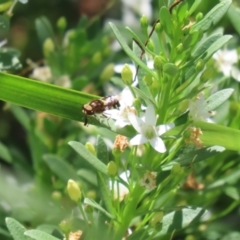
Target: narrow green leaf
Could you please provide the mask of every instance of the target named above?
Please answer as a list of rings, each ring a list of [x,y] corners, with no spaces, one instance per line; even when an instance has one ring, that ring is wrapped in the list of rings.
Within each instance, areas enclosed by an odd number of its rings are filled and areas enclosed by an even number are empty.
[[[12,158],[10,153],[8,149],[4,144],[0,142],[0,158],[4,160],[9,163],[13,162],[12,161]]]
[[[240,35],[240,23],[239,25],[240,21],[240,8],[235,7],[237,6],[231,5],[228,12],[228,16],[237,33]]]
[[[68,144],[81,156],[88,162],[98,171],[102,172],[103,174],[107,175],[107,168],[105,164],[103,163],[95,156],[86,149],[85,146],[78,142],[72,141],[71,140]]]
[[[227,187],[226,187],[224,191],[226,195],[227,195],[233,199],[237,201],[239,201],[240,199],[240,193],[238,188],[237,187],[229,186]]]
[[[232,150],[239,151],[240,147],[240,141],[236,141],[236,139],[240,139],[240,131],[238,130],[223,126],[211,123],[203,122],[194,122],[194,126],[201,128],[203,135],[199,136],[205,146],[209,146],[218,145],[223,147],[229,150]]]
[[[165,215],[163,218],[162,223],[162,228],[160,232],[154,236],[154,239],[159,239],[160,236],[166,234],[171,234],[175,231],[181,230],[182,229],[190,224],[195,220],[203,216],[206,212],[204,209],[196,207],[197,208],[191,207],[185,207],[185,208],[178,210],[175,211]]]
[[[224,89],[215,93],[208,98],[206,99],[207,107],[206,105],[206,110],[210,111],[215,109],[228,99],[231,95],[233,93],[234,89],[228,88],[230,89]]]
[[[216,33],[212,35],[211,35],[205,39],[199,42],[195,49],[193,50],[192,54],[191,54],[193,58],[197,57],[201,55],[206,52],[207,49],[217,40],[221,37],[222,37],[222,34],[220,33]]]
[[[172,63],[168,63],[164,64],[163,68],[163,72],[171,77],[172,77],[178,73],[178,69],[176,65]]]
[[[206,189],[210,190],[210,189],[223,187],[225,185],[232,185],[232,184],[237,182],[238,180],[239,182],[240,176],[240,169],[235,169],[231,171],[227,173],[225,173],[227,174],[218,179],[214,182],[206,187]]]
[[[92,184],[92,185],[97,186],[97,182],[96,173],[86,169],[82,169],[82,168],[78,170],[77,173],[79,177],[87,181]]]
[[[215,6],[212,10],[208,12],[204,18],[193,26],[192,28],[194,31],[198,31],[200,30],[204,32],[205,32],[211,27],[215,25],[225,14],[230,6],[232,1],[230,0],[222,0],[220,3]]]
[[[108,217],[112,219],[114,219],[114,216],[113,216],[103,208],[97,203],[93,200],[88,198],[85,198],[84,200],[84,204],[90,205],[91,206],[97,209],[103,213]]]
[[[152,96],[152,95],[149,88],[144,80],[144,78],[146,75],[145,71],[141,68],[139,68],[138,71],[137,76],[139,85],[139,89],[144,93],[145,93],[145,95],[149,97]],[[133,41],[133,51],[135,55],[140,56],[141,54],[141,50],[137,44]],[[143,57],[143,62],[147,65],[146,59],[147,58]],[[150,77],[152,77],[151,75]]]
[[[28,239],[25,235],[24,237],[24,232],[26,231],[25,227],[19,223],[19,222],[12,218],[6,218],[6,223],[7,227],[11,234],[14,239],[15,240],[28,240]]]
[[[37,18],[35,22],[35,26],[37,31],[38,36],[42,44],[48,38],[52,39],[54,42],[55,36],[55,35],[50,22],[49,21],[45,16],[43,16],[38,18]]]
[[[15,105],[11,105],[10,107],[11,111],[14,115],[15,117],[24,128],[29,131],[31,129],[30,118],[27,114],[25,110],[20,107]]]
[[[98,134],[96,147],[97,153],[97,158],[101,160],[103,163],[108,164],[109,160],[109,152],[106,144],[103,139],[104,138],[101,138]]]
[[[99,97],[64,88],[50,84],[45,83],[4,73],[0,72],[0,98],[1,100],[32,109],[41,111],[65,118],[79,121],[83,121],[84,118],[82,113],[81,108],[85,103],[90,101]]]
[[[164,30],[169,37],[171,38],[173,37],[173,33],[174,29],[171,15],[167,7],[163,6],[165,7],[161,7],[160,12],[160,16],[159,14],[160,21]]]
[[[10,18],[3,15],[0,15],[0,30],[3,31],[8,31],[9,30],[10,22]]]
[[[113,23],[109,23],[110,27],[111,27],[114,34],[118,41],[122,47],[123,49],[126,53],[135,63],[141,67],[155,79],[157,79],[157,77],[153,70],[149,69],[143,62],[141,59],[140,60],[138,55],[137,57],[127,44],[120,33],[116,27]]]
[[[177,158],[172,161],[161,166],[162,170],[167,171],[165,170],[170,170],[176,163],[180,163],[182,167],[183,166],[186,166],[191,164],[192,163],[196,163],[205,160],[222,152],[226,149],[225,148],[220,146],[213,146],[211,147],[207,147],[200,149],[199,149],[182,154]]]
[[[193,126],[201,128],[203,135],[200,136],[201,141],[202,141],[204,146],[221,146],[229,150],[232,150],[239,151],[240,147],[240,141],[236,141],[236,139],[240,139],[240,130],[238,130],[223,126],[216,124],[205,122],[200,121],[196,121]],[[182,131],[183,126],[181,125],[180,125],[166,132],[163,136],[167,136],[178,135],[180,131]]]
[[[45,155],[44,154],[43,158],[46,163],[52,171],[55,174],[61,179],[65,182],[67,183],[69,179],[77,180],[79,179],[77,173],[73,170],[69,164],[57,156],[49,154]]]
[[[189,10],[188,15],[191,16],[192,14],[198,7],[202,1],[203,0],[195,0]]]
[[[39,230],[27,230],[29,231],[25,231],[24,235],[28,236],[36,240],[59,240],[59,238],[54,237],[50,235],[47,233],[43,232]]]
[[[205,56],[204,57],[204,58],[206,61],[209,60],[210,57],[225,44],[233,37],[229,35],[225,35],[223,36],[216,41],[208,48]]]
[[[112,200],[111,193],[109,189],[109,178],[106,178],[108,177],[101,175],[103,174],[98,173],[98,186],[101,193],[101,197],[103,200],[104,204],[108,211],[109,212],[113,214],[114,213],[114,209],[112,205]]]
[[[17,50],[9,48],[0,48],[0,69],[1,71],[14,70],[19,70],[22,66],[18,58],[20,54],[19,53]]]

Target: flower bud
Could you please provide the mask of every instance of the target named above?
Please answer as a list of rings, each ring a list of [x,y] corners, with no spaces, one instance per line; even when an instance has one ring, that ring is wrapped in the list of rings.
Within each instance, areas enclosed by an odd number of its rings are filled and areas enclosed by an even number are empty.
[[[205,65],[205,63],[203,59],[199,59],[196,64],[196,70],[198,71],[202,71]]]
[[[132,83],[133,78],[133,74],[131,69],[128,64],[125,64],[122,70],[121,75],[123,81],[126,85],[130,86]]]
[[[109,81],[114,74],[114,64],[111,63],[107,65],[103,70],[100,76],[100,81],[103,83]]]
[[[71,229],[71,221],[63,220],[59,223],[59,226],[64,233],[69,233]]]
[[[107,172],[110,177],[112,177],[116,176],[118,170],[117,167],[116,163],[114,161],[110,161],[107,165]]]
[[[44,42],[43,47],[44,56],[47,57],[49,57],[52,52],[54,52],[55,47],[52,39],[51,38],[47,38]]]
[[[151,86],[153,81],[152,78],[152,76],[150,75],[145,75],[143,79],[144,82],[147,86]]]
[[[86,194],[86,196],[87,198],[96,199],[97,197],[96,191],[92,190],[89,190]]]
[[[67,21],[65,17],[60,17],[57,22],[57,26],[59,30],[64,31],[66,29],[67,25]]]
[[[59,191],[54,191],[51,196],[52,199],[56,201],[60,201],[62,198],[62,193]]]
[[[182,53],[183,48],[183,44],[182,43],[178,44],[178,46],[176,48],[176,50],[178,54]]]
[[[200,77],[201,82],[206,82],[210,80],[208,79],[211,79],[214,74],[214,72],[213,68],[206,68]]]
[[[203,13],[199,12],[196,16],[196,22],[200,22],[198,21],[202,20],[203,16]]]
[[[136,109],[138,113],[139,112],[141,111],[141,103],[140,99],[136,98],[135,100],[134,98],[133,105]]]
[[[153,217],[152,217],[150,221],[150,225],[153,227],[157,224],[158,224],[162,221],[164,214],[163,212],[159,212],[155,213]]]
[[[143,15],[140,20],[141,27],[145,35],[146,34],[148,37],[148,30],[147,32],[148,28],[148,18],[144,15]]]
[[[153,41],[150,39],[148,42],[147,47],[150,51],[154,52],[155,48]]]
[[[92,62],[96,65],[99,65],[102,61],[102,54],[99,52],[95,52],[92,58]]]
[[[158,71],[162,70],[162,60],[160,56],[156,56],[154,59],[154,69],[156,70],[160,70]]]
[[[6,11],[10,8],[13,3],[13,1],[11,0],[12,1],[7,1],[3,3],[0,4],[0,12],[2,12]]]
[[[163,29],[161,23],[159,23],[161,22],[157,23],[155,27],[155,31],[159,34],[161,33]]]
[[[85,144],[85,148],[95,156],[96,156],[96,152],[95,148],[92,143],[88,142]]]
[[[77,183],[74,181],[70,179],[69,181],[68,179],[67,190],[68,194],[71,199],[72,200],[76,202],[78,202],[81,198],[81,192],[79,187]]]

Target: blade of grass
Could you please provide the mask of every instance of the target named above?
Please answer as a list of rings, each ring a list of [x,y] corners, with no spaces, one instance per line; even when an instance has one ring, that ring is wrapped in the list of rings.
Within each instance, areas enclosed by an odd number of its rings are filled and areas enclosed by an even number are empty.
[[[0,99],[4,101],[8,102],[38,111],[42,111],[48,113],[65,118],[78,121],[83,121],[83,114],[81,110],[81,106],[90,101],[100,97],[91,95],[73,90],[68,89],[34,80],[29,79],[4,73],[0,73]]]

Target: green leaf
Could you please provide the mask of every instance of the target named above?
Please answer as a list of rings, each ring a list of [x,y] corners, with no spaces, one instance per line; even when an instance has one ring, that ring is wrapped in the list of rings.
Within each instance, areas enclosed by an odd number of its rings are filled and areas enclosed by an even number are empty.
[[[102,172],[103,174],[107,175],[107,168],[105,164],[103,163],[95,156],[86,149],[85,146],[78,142],[72,141],[71,140],[68,144],[81,156],[89,163],[98,171]]]
[[[193,2],[193,3],[189,10],[188,15],[189,16],[193,15],[192,14],[198,7],[202,1],[203,0],[196,0],[194,1]]]
[[[206,105],[206,110],[210,111],[215,109],[228,99],[231,95],[233,93],[234,89],[228,88],[230,89],[224,89],[215,93],[208,98],[206,99],[207,107]]]
[[[142,68],[155,79],[157,79],[157,77],[153,70],[149,69],[138,56],[137,57],[127,44],[120,33],[116,27],[113,23],[109,23],[110,27],[111,27],[114,34],[118,41],[122,47],[123,49],[130,58],[138,65]]]
[[[92,185],[97,186],[97,182],[96,173],[86,169],[82,169],[82,168],[78,170],[77,173],[79,177],[87,181],[92,184]]]
[[[29,131],[31,128],[30,118],[27,114],[25,110],[20,107],[15,105],[11,105],[10,107],[11,111],[14,115],[15,117],[24,128]]]
[[[54,42],[55,36],[55,35],[50,22],[49,21],[45,16],[44,16],[37,18],[35,22],[35,25],[38,36],[42,44],[43,44],[46,39],[49,38],[53,40]]]
[[[203,216],[206,212],[204,209],[196,207],[197,208],[191,207],[185,207],[185,208],[166,214],[163,218],[162,223],[162,227],[161,231],[154,236],[154,239],[159,239],[160,236],[166,234],[171,234],[175,231],[181,230],[182,229],[190,224],[195,220]]]
[[[168,63],[164,64],[163,68],[163,72],[171,77],[172,77],[178,73],[178,69],[176,65],[172,63]]]
[[[232,198],[233,199],[237,201],[239,201],[240,199],[240,193],[238,188],[237,187],[229,186],[224,189],[225,194]]]
[[[226,173],[226,175],[222,176],[214,182],[213,183],[208,185],[206,188],[208,190],[210,190],[214,188],[221,188],[225,185],[233,185],[233,183],[235,184],[239,181],[240,177],[240,169],[236,169],[232,170]]]
[[[58,116],[78,121],[83,121],[84,118],[82,113],[81,108],[85,103],[90,101],[99,97],[64,88],[50,84],[45,83],[38,81],[28,79],[0,72],[0,98],[1,100],[32,109],[49,113]]]
[[[218,145],[223,147],[229,150],[232,150],[239,151],[240,147],[240,141],[236,141],[236,139],[240,139],[240,131],[238,130],[223,126],[211,123],[203,122],[197,121],[199,122],[194,122],[194,126],[197,127],[201,128],[203,135],[199,136],[205,146],[209,146]]]
[[[218,50],[233,37],[229,35],[224,35],[215,42],[208,48],[205,56],[204,57],[204,58],[206,61],[209,60],[210,57]]]
[[[47,233],[37,230],[29,230],[24,233],[25,235],[30,237],[36,240],[59,240],[59,238],[54,237],[50,235]]]
[[[107,146],[103,139],[104,138],[101,138],[98,134],[96,147],[97,153],[97,158],[101,160],[103,163],[108,164],[109,160],[109,154]]]
[[[161,167],[163,171],[170,170],[175,164],[180,163],[182,167],[183,166],[186,166],[191,164],[192,163],[196,163],[207,159],[211,157],[224,151],[225,149],[224,147],[218,146],[214,146],[210,147],[207,147],[193,151],[188,152],[180,154],[181,155],[172,161],[161,166]]]
[[[9,17],[3,16],[5,15],[0,15],[0,30],[3,31],[8,31],[9,29],[10,23],[9,19],[10,21]]]
[[[111,219],[114,219],[114,216],[113,216],[103,208],[97,203],[93,200],[88,198],[85,198],[84,200],[84,204],[90,205],[91,206],[97,209],[103,213],[108,217]]]
[[[9,48],[0,48],[0,69],[1,71],[12,70],[19,70],[21,67],[22,66],[18,58],[19,56],[19,52],[17,50]]]
[[[12,218],[6,218],[6,223],[7,227],[9,230],[14,239],[15,240],[26,240],[30,239],[28,237],[24,236],[24,232],[26,231],[25,227],[19,223],[19,222]]]
[[[49,154],[45,155],[44,154],[43,158],[46,163],[52,171],[55,174],[66,183],[67,183],[69,179],[72,179],[77,181],[79,179],[77,174],[69,164],[57,156]]]
[[[114,209],[112,205],[112,200],[111,193],[109,189],[109,178],[107,178],[101,174],[99,172],[98,175],[98,186],[101,193],[101,197],[103,200],[105,206],[110,213],[114,213]]]
[[[159,16],[161,24],[163,28],[167,35],[171,38],[173,37],[173,33],[174,29],[171,15],[167,7],[163,6],[165,7],[161,7],[160,11],[160,15]]]
[[[0,142],[0,158],[4,160],[9,163],[13,162],[12,161],[12,158],[10,153],[8,149],[4,144]]]
[[[195,58],[201,55],[206,52],[206,51],[213,43],[219,39],[222,35],[221,33],[215,33],[213,34],[199,42],[195,49],[193,50],[192,54],[191,54],[193,58]]]
[[[228,16],[237,33],[240,35],[240,23],[239,25],[240,21],[240,8],[235,7],[237,6],[231,5],[228,12]]]
[[[202,30],[201,31],[205,32],[211,27],[215,25],[225,14],[230,6],[232,1],[230,0],[222,0],[220,3],[215,6],[212,10],[208,12],[204,18],[193,26],[192,28],[195,32],[196,31]]]
[[[144,94],[145,92],[145,95],[149,97],[152,96],[151,92],[149,88],[143,80],[146,75],[145,71],[141,68],[138,69],[137,77],[138,77],[139,88]],[[133,51],[135,55],[140,56],[142,52],[138,45],[133,41]],[[147,58],[143,57],[143,62],[147,65],[146,59]]]

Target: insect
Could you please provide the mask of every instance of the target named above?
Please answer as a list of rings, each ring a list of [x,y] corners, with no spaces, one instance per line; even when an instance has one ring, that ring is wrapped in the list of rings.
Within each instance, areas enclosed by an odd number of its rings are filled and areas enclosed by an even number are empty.
[[[100,99],[94,100],[88,103],[83,105],[82,110],[82,111],[84,115],[84,125],[85,127],[88,123],[88,116],[95,116],[96,118],[96,114],[102,114],[105,118],[106,116],[102,113],[106,110],[113,109],[115,109],[121,106],[120,105],[118,98],[115,96],[108,96]]]

